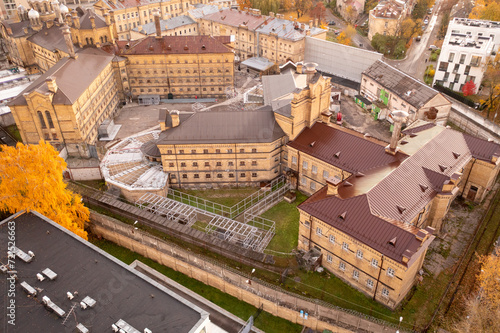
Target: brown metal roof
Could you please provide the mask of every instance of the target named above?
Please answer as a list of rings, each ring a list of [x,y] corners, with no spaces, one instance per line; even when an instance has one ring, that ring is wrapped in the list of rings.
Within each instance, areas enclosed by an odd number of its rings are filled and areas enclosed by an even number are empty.
[[[402,262],[403,254],[409,249],[410,255],[416,252],[420,246],[421,242],[416,239],[417,228],[409,227],[405,226],[401,223],[388,221],[373,215],[370,211],[369,203],[366,194],[343,200],[335,196],[326,196],[327,185],[299,206],[298,208],[315,217],[392,259],[398,262]],[[394,246],[388,242],[396,237],[396,242]],[[323,235],[329,235],[328,230],[323,230]],[[338,217],[345,213],[344,218]]]
[[[323,123],[318,122],[311,128],[305,128],[299,136],[293,141],[288,144],[289,146],[314,157],[352,173],[363,172],[378,167],[395,163],[399,164],[408,156],[399,152],[394,156],[385,152],[385,148],[386,144],[379,144],[372,140],[369,140],[352,131],[329,126]],[[312,142],[316,142],[313,147],[309,146]],[[338,157],[334,156],[339,152]]]
[[[48,28],[45,27],[28,38],[29,41],[50,51],[60,50],[68,54],[70,54],[62,32],[62,27],[59,25],[53,25],[52,27]],[[74,46],[75,51],[78,50],[78,47]]]
[[[500,145],[494,142],[492,142],[482,139],[471,136],[467,134],[463,134],[466,143],[473,157],[478,159],[487,161],[491,161],[494,155],[500,156]]]
[[[432,123],[426,123],[421,125],[413,127],[409,127],[401,132],[405,135],[410,135],[415,134],[428,129],[436,126],[436,124]]]
[[[368,200],[373,214],[409,223],[441,190],[444,180],[449,179],[453,173],[458,172],[470,161],[471,154],[462,133],[449,129],[445,129],[422,147],[382,180],[367,193]],[[397,205],[406,209],[402,213],[398,210]],[[352,180],[355,187],[357,180]],[[427,187],[424,192],[422,186]],[[416,136],[413,140],[419,140]],[[458,157],[453,153],[459,153]],[[447,168],[442,170],[442,166]]]
[[[95,13],[89,8],[88,8],[83,16],[79,18],[80,22],[80,29],[83,29],[88,30],[93,29],[90,18],[94,17],[95,28],[97,29],[102,28],[107,26],[105,19]]]
[[[165,54],[198,54],[221,53],[232,53],[231,49],[224,45],[230,42],[230,36],[224,36],[217,37],[207,36],[164,36],[161,38],[157,38],[154,36],[150,36],[136,41],[125,43],[122,42],[118,44],[120,50],[118,54],[123,56],[132,55]]]
[[[261,25],[267,20],[271,20],[271,18],[266,16],[260,15],[251,14],[240,10],[230,9],[216,12],[211,14],[205,15],[202,19],[216,22],[230,26],[237,27],[244,25],[248,27],[248,29],[252,31],[256,29]]]
[[[251,111],[234,111],[230,110],[198,112],[193,115],[186,121],[181,121],[179,126],[161,132],[157,145],[182,144],[194,144],[235,143],[249,143],[272,142],[286,135],[276,121],[273,112],[268,108]]]
[[[8,105],[26,105],[27,103],[23,95],[36,90],[43,94],[49,92],[45,80],[49,77],[55,78],[58,89],[54,96],[52,102],[53,105],[62,104],[71,105],[76,101],[104,69],[112,60],[114,57],[101,50],[92,48],[86,48],[77,53],[77,59],[65,57],[58,62],[29,86],[14,99]]]

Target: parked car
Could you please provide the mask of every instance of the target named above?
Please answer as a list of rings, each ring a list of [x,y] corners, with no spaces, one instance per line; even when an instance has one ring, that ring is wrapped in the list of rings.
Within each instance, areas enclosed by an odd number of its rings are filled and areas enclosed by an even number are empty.
[[[328,24],[328,25],[333,26],[337,25],[336,24],[335,21],[330,21]]]
[[[429,50],[433,51],[439,49],[434,45],[430,45],[429,48]]]
[[[421,41],[421,36],[420,35],[416,37],[416,41],[418,42]]]
[[[432,14],[432,10],[430,7],[427,12],[427,14]]]
[[[338,36],[341,32],[341,30],[336,30],[335,29],[334,34]]]
[[[424,25],[427,25],[429,23],[428,19],[425,19],[423,22]]]

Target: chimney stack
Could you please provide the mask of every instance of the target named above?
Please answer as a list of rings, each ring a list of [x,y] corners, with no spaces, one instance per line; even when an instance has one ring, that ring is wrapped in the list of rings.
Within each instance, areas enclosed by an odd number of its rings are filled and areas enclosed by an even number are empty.
[[[180,122],[179,117],[179,111],[175,110],[171,111],[170,110],[170,114],[172,121],[172,128],[175,127],[179,126]]]
[[[312,79],[317,71],[316,70],[317,63],[306,63],[305,65],[306,69],[305,72],[307,76],[306,80],[308,84],[309,84]]]
[[[105,21],[107,26],[110,26],[111,25],[111,21],[110,16],[108,13],[105,13],[104,16]]]
[[[55,78],[49,77],[47,77],[45,81],[47,84],[49,91],[53,93],[56,93],[58,89]]]
[[[330,123],[331,115],[332,117],[332,112],[331,112],[327,110],[327,111],[322,112],[321,114],[322,118],[322,122],[326,124],[329,124]]]
[[[397,145],[400,135],[403,122],[406,122],[409,115],[406,111],[393,111],[391,114],[394,124],[393,131],[391,139],[390,144],[387,148],[386,146],[386,152],[391,153],[389,154],[395,155],[397,151]]]
[[[303,64],[300,62],[296,64],[296,71],[298,74],[302,74],[303,70]]]
[[[68,49],[69,55],[71,58],[75,59],[77,58],[75,54],[70,30],[68,25],[65,24],[62,28],[61,30],[62,30],[66,44]]]
[[[76,11],[74,11],[72,12],[73,24],[76,29],[80,29],[80,22]]]
[[[338,188],[340,184],[342,181],[339,177],[335,176],[334,176],[326,179],[327,185],[328,186],[327,190],[327,194],[328,196],[332,195],[337,196],[338,194]]]
[[[156,9],[154,9],[153,12],[154,19],[156,30],[156,36],[157,38],[161,38],[161,33],[160,16],[159,11]]]

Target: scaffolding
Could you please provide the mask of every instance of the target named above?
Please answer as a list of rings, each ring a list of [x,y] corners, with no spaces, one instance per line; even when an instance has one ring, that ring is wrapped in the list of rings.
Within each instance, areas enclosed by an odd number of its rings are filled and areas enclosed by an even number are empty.
[[[146,193],[137,200],[136,204],[141,208],[166,218],[171,221],[191,227],[197,220],[197,208],[151,193]]]

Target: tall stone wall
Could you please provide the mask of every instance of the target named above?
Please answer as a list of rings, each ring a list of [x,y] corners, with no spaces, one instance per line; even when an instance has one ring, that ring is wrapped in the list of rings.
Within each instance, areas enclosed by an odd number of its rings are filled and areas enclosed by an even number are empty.
[[[448,120],[452,123],[471,135],[486,139],[494,139],[492,140],[500,144],[500,127],[496,124],[483,118],[475,113],[473,109],[459,102],[454,100],[448,96],[446,97],[454,102],[450,111]]]
[[[391,333],[396,332],[397,328],[386,325],[381,321],[371,321],[333,306],[329,306],[321,301],[308,299],[292,294],[259,280],[253,279],[249,276],[218,264],[206,258],[202,258],[190,252],[165,241],[143,232],[109,217],[92,212],[89,225],[93,233],[151,259],[157,262],[198,280],[257,307],[262,306],[264,311],[298,324],[307,326],[319,331],[328,330],[341,333],[352,332],[378,332]],[[300,309],[310,315],[307,320],[299,316]],[[251,284],[246,282],[251,278]]]

